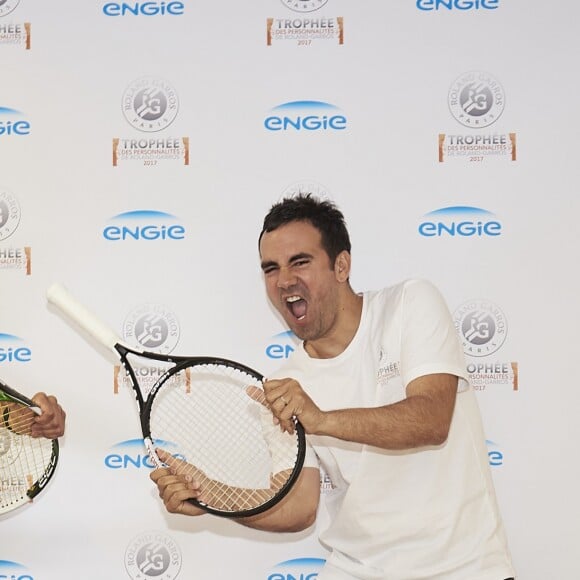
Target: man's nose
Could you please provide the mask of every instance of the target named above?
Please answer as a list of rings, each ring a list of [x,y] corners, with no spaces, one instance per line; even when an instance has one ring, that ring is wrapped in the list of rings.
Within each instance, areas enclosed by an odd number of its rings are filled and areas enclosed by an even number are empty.
[[[290,287],[295,284],[296,278],[290,270],[286,268],[280,268],[277,283],[278,288],[286,289]]]

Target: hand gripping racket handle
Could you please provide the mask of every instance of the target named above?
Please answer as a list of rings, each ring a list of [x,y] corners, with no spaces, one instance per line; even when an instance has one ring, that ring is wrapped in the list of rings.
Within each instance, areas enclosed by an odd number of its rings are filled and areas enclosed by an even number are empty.
[[[107,348],[113,350],[116,344],[122,344],[121,340],[116,333],[100,320],[83,305],[78,302],[61,284],[55,283],[48,288],[47,293],[48,302],[56,307],[97,341]]]

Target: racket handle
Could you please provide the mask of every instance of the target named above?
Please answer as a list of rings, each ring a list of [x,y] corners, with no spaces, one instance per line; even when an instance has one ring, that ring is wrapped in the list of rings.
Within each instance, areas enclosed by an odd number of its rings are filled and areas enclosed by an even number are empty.
[[[61,284],[55,283],[48,288],[47,293],[48,302],[57,308],[102,345],[113,350],[116,344],[120,344],[122,341],[115,332],[99,319],[83,305],[76,300]]]

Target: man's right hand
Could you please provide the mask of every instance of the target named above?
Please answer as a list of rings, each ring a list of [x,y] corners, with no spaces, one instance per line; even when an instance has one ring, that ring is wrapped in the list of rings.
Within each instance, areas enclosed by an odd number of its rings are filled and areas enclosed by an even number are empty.
[[[190,499],[198,499],[200,495],[200,482],[195,480],[192,474],[192,466],[185,462],[173,457],[172,455],[162,450],[158,449],[156,451],[158,456],[168,467],[155,469],[149,476],[156,484],[158,488],[159,494],[168,512],[190,516],[199,516],[207,513],[206,511],[188,501]]]

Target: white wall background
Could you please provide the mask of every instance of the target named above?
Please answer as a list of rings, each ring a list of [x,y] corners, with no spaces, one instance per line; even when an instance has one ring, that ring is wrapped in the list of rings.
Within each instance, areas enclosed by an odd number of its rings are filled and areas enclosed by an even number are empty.
[[[270,344],[290,344],[282,324],[266,303],[257,257],[257,237],[264,214],[287,190],[312,188],[334,199],[346,214],[353,242],[353,286],[358,290],[381,287],[408,277],[428,277],[441,288],[454,314],[464,303],[486,301],[502,311],[507,330],[501,347],[484,356],[468,356],[469,364],[518,365],[517,390],[511,377],[488,377],[478,394],[486,427],[496,484],[519,579],[578,578],[576,549],[580,540],[577,455],[579,394],[575,361],[579,343],[578,145],[578,4],[569,0],[555,4],[536,0],[459,0],[436,7],[436,1],[263,0],[252,2],[127,2],[141,13],[120,15],[103,0],[49,2],[4,0],[0,2],[0,209],[0,340],[0,375],[30,394],[40,390],[56,393],[68,412],[68,431],[62,442],[61,463],[48,491],[32,505],[0,521],[0,573],[16,580],[136,578],[126,553],[157,538],[166,546],[163,575],[143,574],[141,578],[273,580],[313,577],[324,552],[315,532],[278,536],[255,532],[215,518],[189,519],[165,515],[144,465],[116,468],[111,455],[140,461],[139,430],[132,396],[126,387],[114,394],[112,365],[47,309],[44,294],[51,281],[62,281],[122,334],[125,320],[141,305],[163,305],[179,324],[174,353],[220,355],[241,360],[267,373],[279,362],[265,354]],[[465,127],[453,117],[447,97],[456,79],[468,71],[485,72],[500,84],[505,106],[486,128]],[[143,77],[166,80],[180,103],[173,123],[152,134],[135,129],[124,117],[121,99],[133,82]],[[334,111],[304,105],[291,115],[343,115],[347,129],[267,131],[263,122],[276,106],[296,101],[320,101],[337,107]],[[457,206],[471,207],[462,221],[498,221],[501,235],[420,236],[418,228],[429,212]],[[124,160],[112,165],[113,139],[178,139],[188,138],[190,159]],[[517,155],[481,153],[438,159],[438,136],[502,136],[516,133]],[[113,225],[182,225],[184,239],[109,241],[102,236],[105,227]],[[268,17],[311,32],[265,42]],[[158,215],[131,222],[115,216],[139,209],[171,214],[169,221]],[[29,362],[6,360],[19,347],[32,351]],[[344,41],[328,31],[342,17]],[[450,211],[436,218],[449,225],[458,215]],[[13,261],[29,247],[31,263]]]

